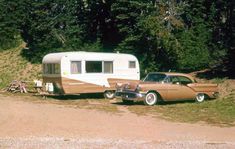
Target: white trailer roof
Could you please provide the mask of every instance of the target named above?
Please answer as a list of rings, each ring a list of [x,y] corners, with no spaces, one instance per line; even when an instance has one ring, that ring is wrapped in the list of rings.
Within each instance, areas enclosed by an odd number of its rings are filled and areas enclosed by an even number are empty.
[[[48,54],[43,58],[42,63],[60,63],[60,62],[63,57],[67,57],[72,60],[113,60],[124,59],[122,58],[129,60],[137,60],[136,57],[130,54],[116,53],[108,53],[96,52],[92,52],[79,51],[75,52],[70,52],[52,53]]]

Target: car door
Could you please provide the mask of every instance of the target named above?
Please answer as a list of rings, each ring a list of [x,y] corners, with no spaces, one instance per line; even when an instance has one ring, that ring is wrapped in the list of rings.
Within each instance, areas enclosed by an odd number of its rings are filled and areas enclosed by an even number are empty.
[[[195,93],[191,88],[187,86],[187,84],[192,82],[189,78],[182,76],[169,76],[169,81],[170,83],[168,87],[167,98],[167,100],[171,101],[176,100],[181,100],[190,99],[194,98],[196,94]]]

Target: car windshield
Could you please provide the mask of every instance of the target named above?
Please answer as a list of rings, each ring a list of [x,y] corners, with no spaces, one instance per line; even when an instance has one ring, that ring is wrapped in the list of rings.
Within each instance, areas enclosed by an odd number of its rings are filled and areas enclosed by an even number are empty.
[[[166,76],[165,74],[151,73],[152,74],[148,74],[143,81],[146,82],[160,82],[165,81],[163,80],[167,77]]]

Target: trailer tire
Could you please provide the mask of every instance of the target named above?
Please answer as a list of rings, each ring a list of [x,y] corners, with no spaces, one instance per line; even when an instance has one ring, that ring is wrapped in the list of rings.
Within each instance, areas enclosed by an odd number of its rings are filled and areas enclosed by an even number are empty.
[[[113,91],[105,91],[104,93],[104,97],[107,99],[113,99],[115,96],[115,92]]]

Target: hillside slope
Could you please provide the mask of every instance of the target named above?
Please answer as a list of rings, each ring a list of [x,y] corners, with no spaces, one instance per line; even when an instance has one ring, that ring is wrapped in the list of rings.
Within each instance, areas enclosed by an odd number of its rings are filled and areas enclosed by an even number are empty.
[[[25,46],[25,43],[23,43],[19,46],[8,50],[2,51],[0,51],[0,89],[6,87],[11,81],[15,80],[32,81],[35,79],[42,79],[42,75],[41,73],[42,71],[41,64],[32,64],[21,55],[22,50]],[[197,78],[198,81],[199,79],[199,82],[210,82],[214,83],[219,84],[219,89],[220,93],[223,97],[229,95],[230,93],[235,91],[235,80],[233,80],[225,78],[215,78],[210,80]],[[197,72],[193,72],[189,74],[193,76],[196,77]]]
[[[5,87],[13,80],[17,80],[32,81],[35,79],[41,79],[41,65],[39,64],[33,64],[29,62],[24,58],[21,56],[21,52],[25,45],[23,42],[21,45],[15,48],[10,49],[5,51],[1,51],[0,54],[0,88],[4,88]]]

